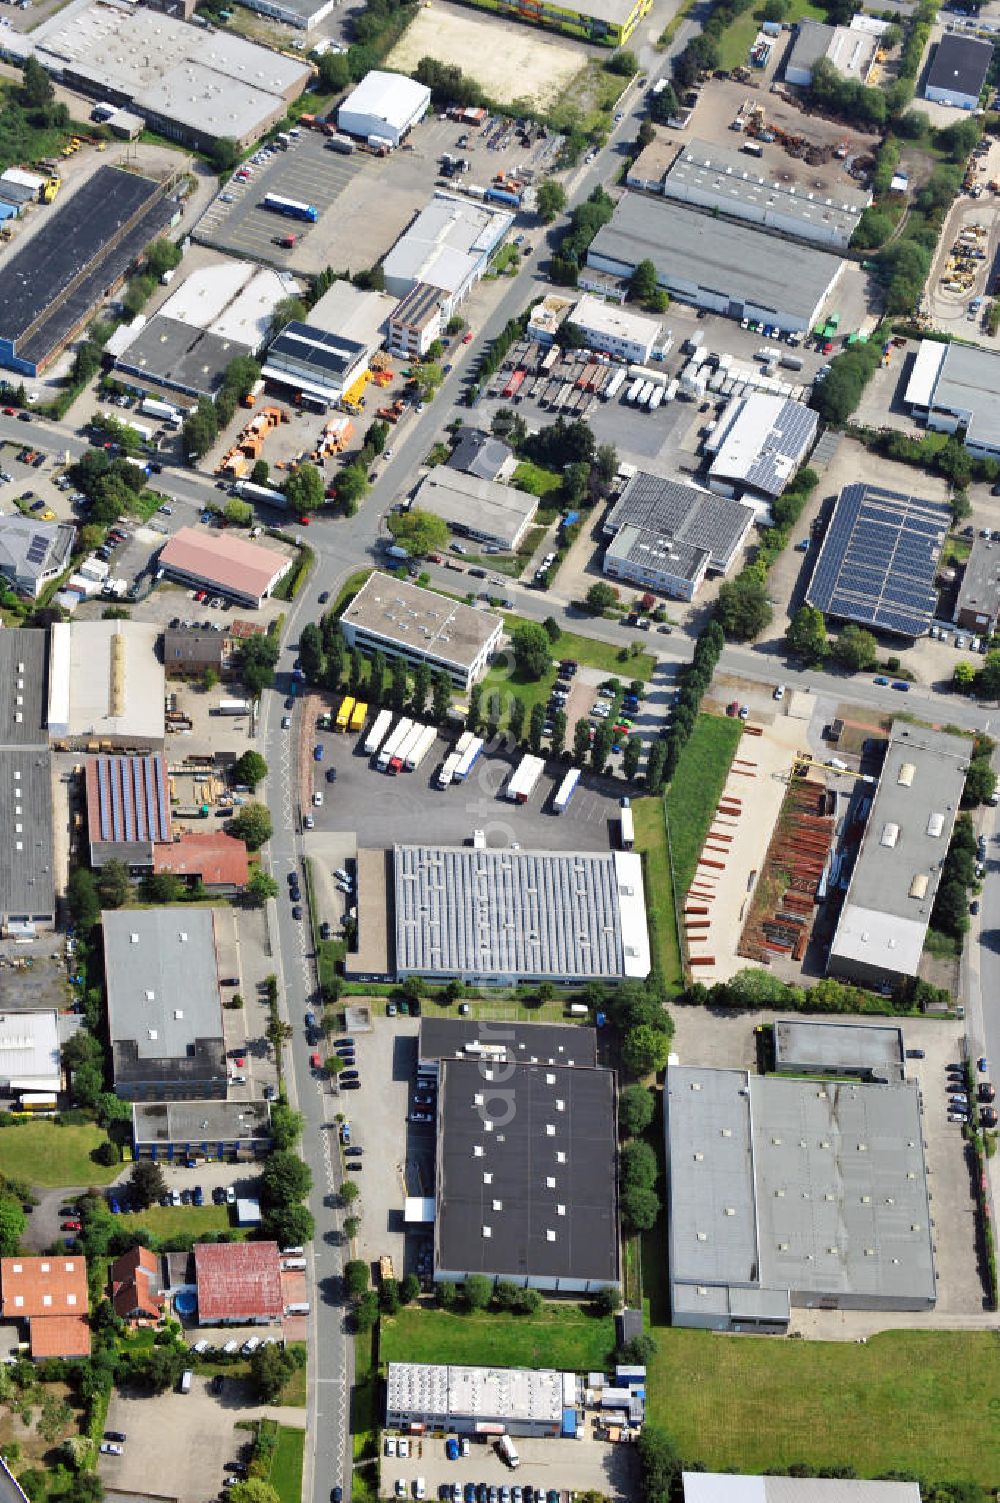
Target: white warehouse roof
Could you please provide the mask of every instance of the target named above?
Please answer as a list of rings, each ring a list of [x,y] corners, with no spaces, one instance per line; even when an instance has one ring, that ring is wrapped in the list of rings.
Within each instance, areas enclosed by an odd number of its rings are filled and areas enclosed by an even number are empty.
[[[365,115],[379,118],[398,131],[403,132],[418,114],[430,104],[430,89],[403,74],[372,70],[356,87],[341,104],[338,114]]]

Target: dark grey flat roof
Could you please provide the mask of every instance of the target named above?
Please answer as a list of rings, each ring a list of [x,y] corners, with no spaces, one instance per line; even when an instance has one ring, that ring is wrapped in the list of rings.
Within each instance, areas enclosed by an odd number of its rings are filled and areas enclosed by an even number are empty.
[[[164,315],[155,315],[116,362],[117,370],[135,375],[150,382],[204,395],[212,395],[220,387],[227,366],[235,357],[253,355],[252,347],[244,343],[224,338],[212,332]]]
[[[902,1030],[898,1025],[825,1023],[794,1019],[774,1021],[775,1060],[777,1068],[814,1069],[818,1072],[836,1073],[840,1070],[875,1070],[887,1072],[890,1079],[902,1078],[904,1067],[904,1051]]]
[[[0,630],[0,746],[47,745],[46,721],[47,695],[46,677],[48,633],[43,630],[21,628]]]
[[[753,516],[752,509],[740,503],[725,499],[688,484],[640,471],[628,481],[619,499],[610,509],[603,523],[604,534],[612,537],[628,524],[708,552],[713,566],[722,569],[728,566],[733,552],[745,535]]]
[[[620,1276],[615,1163],[616,1155],[615,1090],[613,1072],[601,1068],[536,1065],[498,1066],[493,1081],[490,1067],[479,1062],[446,1060],[441,1065],[438,1111],[435,1248],[435,1269],[447,1272],[617,1282]]]
[[[536,1062],[594,1066],[597,1062],[596,1031],[592,1028],[561,1024],[506,1022],[486,1020],[439,1018],[421,1016],[419,1036],[419,1059],[421,1063],[434,1062],[446,1057],[460,1057],[471,1047],[477,1053],[484,1049],[503,1048],[508,1058],[522,1062]]]
[[[938,44],[927,78],[925,88],[951,90],[973,96],[980,95],[992,58],[992,45],[987,41],[954,33],[945,33]]]
[[[121,260],[121,253],[128,250],[121,267],[122,272],[137,252],[128,233],[115,249],[108,250],[108,241],[151,202],[160,185],[137,175],[102,165],[74,194],[53,205],[39,231],[6,262],[0,284],[0,337],[18,341],[47,308],[51,307],[77,280],[98,267],[105,268],[105,279],[110,286],[120,273],[109,275],[107,268]],[[30,351],[35,335],[26,349],[18,345],[18,353],[34,359]],[[64,306],[76,308],[79,296],[75,291]],[[61,310],[54,308],[52,318],[61,322]],[[144,231],[146,240],[156,231]]]
[[[0,749],[0,831],[3,835],[4,855],[0,867],[0,916],[50,919],[55,911],[52,841],[51,755],[47,747],[8,747]]]
[[[133,1134],[137,1143],[159,1146],[175,1145],[188,1146],[194,1149],[219,1140],[256,1140],[269,1138],[270,1132],[270,1107],[266,1102],[212,1100],[192,1102],[136,1103],[133,1107]]]
[[[973,543],[971,552],[965,566],[964,575],[958,594],[958,608],[995,619],[1000,611],[1000,545],[977,536]]]

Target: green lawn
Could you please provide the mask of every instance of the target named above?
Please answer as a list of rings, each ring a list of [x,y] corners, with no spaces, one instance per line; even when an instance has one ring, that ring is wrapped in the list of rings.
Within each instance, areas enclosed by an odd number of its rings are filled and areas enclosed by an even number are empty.
[[[280,1399],[280,1404],[288,1406],[305,1407],[307,1403],[307,1367],[304,1363],[303,1366],[294,1372],[282,1391]],[[305,1349],[305,1343],[291,1343],[291,1346]]]
[[[663,800],[659,797],[645,797],[631,800],[635,827],[635,849],[644,855],[644,883],[648,924],[655,966],[666,985],[679,988],[683,982],[682,959],[678,945],[672,885],[667,847]]]
[[[479,1312],[465,1315],[451,1314],[437,1309],[405,1308],[395,1317],[381,1321],[380,1361],[398,1360],[425,1363],[482,1364],[485,1353],[496,1366],[550,1367],[574,1371],[603,1370],[614,1347],[614,1324],[611,1318],[594,1318],[578,1305],[549,1304],[535,1317],[516,1317]]]
[[[303,1462],[305,1430],[279,1426],[277,1445],[273,1457],[268,1480],[276,1490],[282,1503],[301,1503]]]
[[[562,483],[562,477],[560,473],[548,470],[525,459],[518,464],[513,474],[511,483],[539,498],[544,498],[549,492],[558,490]]]
[[[60,1125],[50,1120],[30,1120],[0,1131],[0,1174],[25,1180],[36,1186],[49,1188],[107,1184],[121,1172],[121,1166],[98,1165],[91,1156],[94,1150],[107,1139],[106,1132],[94,1125]]]
[[[666,804],[678,894],[682,898],[687,892],[693,877],[704,840],[742,733],[742,723],[738,719],[704,714],[698,716],[691,736],[682,753],[666,799]]]
[[[203,1235],[214,1232],[235,1231],[231,1226],[229,1207],[207,1204],[200,1207],[192,1206],[165,1207],[157,1205],[144,1211],[119,1215],[115,1219],[116,1226],[129,1231],[140,1227],[162,1238],[185,1234]]]
[[[748,66],[749,51],[761,24],[760,15],[762,7],[738,16],[722,35],[720,42],[720,67],[728,70],[738,66]],[[809,0],[790,0],[789,9],[784,19],[787,24],[802,19],[825,21],[828,17],[823,9]],[[787,39],[787,35],[776,40],[778,47],[782,46]]]
[[[896,1331],[870,1337],[864,1347],[848,1341],[778,1341],[769,1338],[721,1337],[705,1332],[662,1327],[654,1331],[659,1349],[648,1370],[650,1415],[669,1430],[681,1455],[714,1471],[759,1472],[769,1467],[785,1473],[794,1462],[806,1461],[815,1466],[851,1465],[864,1477],[898,1469],[930,1481],[971,1480],[992,1491],[1000,1482],[1000,1436],[992,1406],[1000,1379],[1000,1345],[994,1332]]]

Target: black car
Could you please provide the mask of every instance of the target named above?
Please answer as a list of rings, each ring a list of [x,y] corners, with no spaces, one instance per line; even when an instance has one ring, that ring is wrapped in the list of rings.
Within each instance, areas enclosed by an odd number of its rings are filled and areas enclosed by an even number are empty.
[[[329,767],[326,772],[326,781],[329,785],[335,783],[337,778],[337,770],[333,767]]]
[[[126,1433],[107,1429],[104,1433],[104,1439],[110,1441],[124,1444],[127,1439]]]
[[[294,920],[301,921],[303,917],[303,911],[300,905],[296,904],[292,909],[292,916]]]
[[[479,578],[486,578],[486,570],[478,567],[473,567],[467,571],[470,577]]]
[[[322,591],[318,598],[318,603],[322,605],[328,603],[330,597],[328,591]],[[339,1503],[340,1489],[334,1489],[334,1493],[338,1495],[334,1503]]]
[[[348,1069],[341,1072],[339,1079],[342,1081],[357,1080],[359,1077],[359,1071],[352,1069]]]
[[[355,1042],[353,1038],[345,1036],[336,1040],[335,1045],[338,1051],[343,1048],[354,1048]]]
[[[331,1503],[342,1503],[343,1491],[340,1486],[335,1486],[331,1491]],[[320,597],[321,602],[329,597],[325,594]]]
[[[341,1076],[341,1089],[346,1090],[355,1090],[360,1089],[361,1085],[360,1080],[354,1079],[343,1080]]]
[[[351,1156],[358,1157],[362,1156],[364,1151],[361,1146],[351,1145],[344,1149],[345,1156]]]
[[[486,1483],[480,1483],[476,1489],[476,1503],[488,1503],[488,1489]]]
[[[324,920],[320,926],[320,938],[323,940],[329,940],[332,932],[330,923]]]
[[[219,1205],[225,1204],[226,1200],[226,1193],[224,1187],[220,1186],[215,1186],[212,1192],[212,1199],[214,1204]]]
[[[301,901],[301,890],[297,884],[289,889],[289,896],[292,903]]]
[[[295,870],[290,870],[287,875],[287,881],[290,887],[298,885],[299,879],[298,874]]]
[[[295,696],[287,696],[284,702],[284,706],[285,710],[290,710],[294,709],[296,701]]]
[[[351,1160],[346,1166],[347,1169],[352,1172],[361,1172],[363,1168],[362,1162],[358,1160]]]

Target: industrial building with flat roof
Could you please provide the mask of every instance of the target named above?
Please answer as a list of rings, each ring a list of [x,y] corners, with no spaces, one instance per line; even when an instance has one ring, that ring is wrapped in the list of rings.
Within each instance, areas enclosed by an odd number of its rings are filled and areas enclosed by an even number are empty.
[[[260,14],[303,30],[312,30],[334,10],[335,0],[238,0],[239,3]]]
[[[539,505],[537,497],[512,485],[503,484],[467,473],[449,464],[435,467],[427,473],[415,492],[413,505],[434,513],[445,521],[451,530],[487,545],[492,545],[508,551],[515,551],[532,522]]]
[[[664,135],[656,135],[641,151],[627,171],[625,180],[627,188],[654,193],[662,192],[664,179],[670,167],[677,158],[678,150],[676,140]]]
[[[155,844],[172,841],[170,790],[166,760],[162,755],[133,756],[101,755],[88,757],[84,766],[87,818],[91,866],[98,869],[111,859],[123,861],[132,872],[152,870]]]
[[[722,495],[758,497],[768,503],[781,494],[809,453],[817,436],[818,414],[804,404],[762,392],[753,392],[745,396],[731,399],[706,444],[710,456],[709,487]]]
[[[33,236],[5,259],[0,285],[0,365],[33,377],[46,368],[88,320],[98,302],[118,286],[151,240],[165,228],[177,206],[163,198],[165,185],[117,168],[101,166],[74,191],[58,198]]]
[[[341,615],[341,628],[348,646],[370,652],[381,651],[388,658],[402,657],[410,665],[426,661],[433,670],[444,670],[455,687],[464,691],[484,676],[503,633],[502,617],[449,599],[404,580],[374,571]]]
[[[45,722],[45,691],[48,635],[42,630],[21,628],[0,631],[0,826],[7,838],[7,857],[0,865],[0,929],[5,935],[28,935],[54,924],[56,903],[53,864],[52,767]]]
[[[726,575],[743,548],[755,517],[752,507],[718,497],[695,486],[639,471],[629,479],[619,499],[613,504],[604,520],[603,531],[608,540],[603,566],[605,574],[681,599],[693,599],[708,572]]]
[[[431,102],[431,92],[428,87],[403,74],[372,69],[356,86],[339,106],[337,118],[338,130],[366,141],[370,136],[376,136],[397,148],[410,131],[426,114]]]
[[[470,0],[473,5],[496,13],[592,42],[614,47],[622,46],[631,36],[641,20],[651,8],[652,0],[576,0],[575,4],[557,4],[548,0]]]
[[[266,1154],[271,1147],[270,1108],[266,1101],[199,1100],[190,1102],[136,1102],[132,1109],[132,1134],[134,1155],[168,1162],[198,1156],[218,1160],[235,1158],[244,1162]]]
[[[395,975],[401,979],[411,975],[460,980],[477,985],[506,985],[541,980],[565,984],[595,979],[645,978],[651,966],[640,856],[630,853],[548,852],[420,845],[394,846]]]
[[[292,557],[237,535],[231,530],[221,532],[189,526],[180,529],[169,538],[160,551],[158,565],[166,574],[187,584],[218,593],[229,599],[259,608],[292,566]]]
[[[119,0],[70,0],[70,4],[47,18],[17,44],[24,56],[33,53],[43,67],[66,85],[99,100],[128,107],[162,135],[208,150],[220,139],[233,138],[243,151],[285,116],[288,104],[302,93],[312,73],[308,63],[247,40],[230,31],[193,25],[144,5],[131,5]]]
[[[76,534],[76,527],[70,523],[44,523],[19,513],[0,518],[0,575],[14,591],[29,598],[37,598],[48,583],[67,570]]]
[[[420,282],[440,290],[442,317],[448,318],[486,272],[493,256],[514,222],[514,215],[506,210],[438,191],[384,258],[383,268],[386,291],[401,299]]]
[[[674,298],[740,320],[745,318],[762,321],[788,333],[813,328],[841,273],[843,264],[838,257],[814,247],[784,242],[778,248],[772,236],[747,225],[711,218],[683,205],[663,202],[634,193],[624,194],[610,222],[599,230],[587,253],[587,268],[628,280],[641,260],[650,259],[656,268],[658,283]],[[581,276],[581,286],[588,286],[586,271]]]
[[[785,83],[800,87],[810,87],[814,68],[819,61],[827,61],[840,76],[863,86],[867,84],[874,65],[880,38],[869,31],[806,19],[799,22],[794,43],[785,66]]]
[[[682,1472],[684,1503],[921,1503],[920,1485],[916,1482],[892,1481],[770,1475],[756,1476],[702,1472]]]
[[[805,601],[833,619],[854,622],[871,630],[913,639],[927,632],[937,608],[936,575],[943,545],[953,522],[948,504],[893,492],[863,482],[846,486],[839,495],[806,591]]]
[[[53,1010],[0,1012],[0,1089],[13,1093],[30,1092],[58,1093],[62,1087],[59,1015]]]
[[[905,1055],[902,1030],[897,1025],[830,1023],[793,1019],[776,1021],[773,1026],[773,1036],[775,1068],[779,1073],[849,1075],[864,1079],[878,1078],[889,1082],[903,1079],[905,1074]]]
[[[405,1429],[415,1426],[470,1435],[560,1436],[565,1408],[576,1406],[576,1380],[574,1375],[547,1369],[496,1368],[389,1362],[386,1383],[386,1428]],[[565,1379],[569,1381],[569,1397],[567,1403]]]
[[[906,388],[904,400],[916,417],[923,419],[931,430],[952,434],[959,432],[967,449],[977,457],[1000,459],[1000,354],[970,345],[922,340]]]
[[[157,1101],[226,1098],[227,1074],[216,947],[215,920],[212,910],[178,906],[146,910],[108,911],[102,914],[108,1018],[113,1060],[114,1090],[123,1099]]]
[[[434,1281],[459,1282],[474,1274],[553,1292],[584,1294],[621,1283],[621,1262],[616,1169],[616,1093],[614,1073],[606,1068],[443,1059],[439,1067],[435,1184]]]
[[[315,304],[304,321],[292,321],[284,327],[269,347],[261,372],[266,380],[332,405],[367,371],[372,357],[384,342],[395,299],[379,292],[355,288],[348,280],[337,280]]]
[[[992,637],[1000,620],[1000,543],[980,536],[974,538],[959,586],[953,619],[958,627],[988,639]]]
[[[936,1302],[936,1279],[918,1083],[882,1084],[750,1075],[744,1070],[668,1065],[664,1098],[668,1211],[668,1260],[673,1324],[719,1330],[787,1330],[793,1309],[930,1310]]]
[[[977,110],[993,57],[992,42],[957,33],[945,32],[938,43],[924,86],[924,99],[970,111]]]
[[[164,669],[156,654],[160,628],[153,623],[118,620],[59,622],[51,626],[48,686],[48,732],[54,746],[79,746],[95,751],[115,748],[160,750],[165,736]]]
[[[645,365],[650,358],[654,347],[661,336],[662,330],[659,319],[639,313],[586,293],[568,315],[568,321],[578,328],[588,348],[612,355],[621,360]]]
[[[662,192],[669,199],[759,225],[777,233],[837,250],[845,250],[865,208],[871,203],[872,193],[847,185],[805,191],[787,180],[785,166],[752,157],[733,147],[693,140],[682,147],[662,182]]]
[[[214,396],[222,384],[227,367],[234,358],[255,356],[267,339],[275,309],[282,300],[299,289],[294,279],[246,261],[224,261],[192,271],[115,359],[116,374],[127,386],[129,377],[135,377],[143,386],[179,391],[191,397]]]
[[[892,986],[904,978],[916,976],[971,756],[971,742],[965,738],[900,722],[893,722],[886,756],[829,953],[827,971],[865,986]]]

